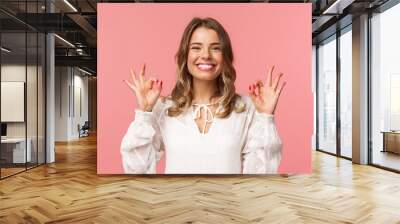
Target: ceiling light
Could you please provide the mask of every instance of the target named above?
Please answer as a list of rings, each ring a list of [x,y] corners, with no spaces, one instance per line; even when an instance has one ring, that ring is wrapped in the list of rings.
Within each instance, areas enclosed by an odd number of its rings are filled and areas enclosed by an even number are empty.
[[[322,14],[342,14],[344,9],[354,2],[356,0],[337,0],[326,9],[324,11]]]
[[[60,36],[56,34],[53,35],[68,45],[74,48],[75,48],[75,45],[74,45],[65,39]]]
[[[64,0],[64,1],[74,12],[78,12],[78,10],[69,2],[67,1],[69,0]]]
[[[1,47],[1,51],[3,51],[7,53],[10,53],[12,51],[4,47]]]
[[[79,70],[84,73],[89,75],[92,76],[93,74],[89,72],[78,67],[78,71]]]

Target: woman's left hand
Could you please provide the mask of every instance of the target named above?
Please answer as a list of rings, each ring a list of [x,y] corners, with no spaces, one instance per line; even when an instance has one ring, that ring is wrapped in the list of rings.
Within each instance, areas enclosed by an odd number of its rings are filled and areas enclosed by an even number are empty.
[[[272,66],[269,70],[265,84],[261,81],[257,81],[256,83],[249,86],[249,93],[257,111],[263,113],[273,115],[280,95],[284,86],[285,86],[286,82],[280,82],[283,73],[278,73],[280,74],[273,78],[273,74],[274,66]]]

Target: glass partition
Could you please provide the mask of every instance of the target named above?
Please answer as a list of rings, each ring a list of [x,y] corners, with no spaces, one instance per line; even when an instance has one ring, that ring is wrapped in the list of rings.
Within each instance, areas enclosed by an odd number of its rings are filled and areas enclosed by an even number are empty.
[[[37,165],[38,149],[37,139],[38,125],[37,126],[38,118],[37,120],[38,112],[38,101],[37,103],[38,93],[37,83],[38,75],[38,65],[37,67],[38,59],[38,51],[37,46],[38,36],[36,32],[28,32],[27,35],[27,84],[27,97],[26,101],[27,107],[26,106],[27,114],[27,150],[31,152],[30,155],[30,161],[28,161],[27,166],[29,168]]]
[[[39,165],[45,163],[45,63],[46,56],[45,47],[46,42],[45,35],[31,26],[15,18],[25,15],[26,12],[31,13],[44,13],[44,1],[0,1],[0,7],[10,10],[14,10],[13,13],[5,13],[0,10],[0,44],[1,48],[0,65],[1,96],[0,101],[1,136],[0,153],[0,177],[1,179]]]
[[[26,32],[4,33],[1,34],[1,45],[2,49],[1,56],[1,120],[2,127],[1,152],[2,169],[1,172],[2,178],[22,171],[26,169],[26,162],[30,162],[31,152],[26,150],[27,145],[26,138],[26,82],[27,69],[26,62],[27,55],[26,52]]]

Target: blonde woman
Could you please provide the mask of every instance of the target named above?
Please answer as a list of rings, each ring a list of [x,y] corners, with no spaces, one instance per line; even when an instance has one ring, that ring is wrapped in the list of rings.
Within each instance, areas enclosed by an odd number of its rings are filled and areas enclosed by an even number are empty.
[[[144,65],[138,75],[132,70],[132,81],[125,81],[136,96],[138,106],[135,112],[135,119],[130,125],[121,143],[121,154],[125,173],[146,174],[156,173],[156,164],[164,152],[166,156],[165,174],[232,174],[247,173],[256,174],[277,173],[281,159],[282,149],[282,144],[274,124],[274,112],[281,92],[286,82],[280,82],[282,74],[273,75],[273,67],[269,70],[265,83],[259,81],[249,86],[249,96],[239,96],[235,91],[236,72],[232,64],[233,60],[233,54],[230,39],[226,31],[219,22],[211,18],[194,18],[185,28],[176,57],[178,67],[177,81],[169,97],[160,97],[163,84],[162,80],[146,78]]]

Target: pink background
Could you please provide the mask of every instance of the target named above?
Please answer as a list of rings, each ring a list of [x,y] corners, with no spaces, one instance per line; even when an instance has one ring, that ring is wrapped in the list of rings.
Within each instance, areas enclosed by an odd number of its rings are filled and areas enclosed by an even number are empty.
[[[234,52],[234,64],[237,71],[236,87],[240,94],[247,95],[248,85],[259,79],[265,80],[268,66],[276,65],[276,70],[284,73],[287,82],[276,111],[275,121],[284,145],[282,162],[279,169],[279,173],[311,173],[311,140],[313,128],[313,101],[311,87],[311,4],[273,4],[257,3],[235,4],[180,4],[136,3],[134,4],[98,4],[98,138],[97,170],[99,174],[123,174],[120,152],[120,142],[129,125],[134,120],[135,96],[121,80],[130,78],[129,70],[133,66],[137,72],[145,61],[147,66],[147,77],[156,77],[164,80],[163,96],[169,94],[176,80],[176,66],[174,56],[177,50],[181,36],[185,27],[193,17],[213,17],[221,23],[230,35]],[[162,174],[163,162],[158,165],[158,171]]]

